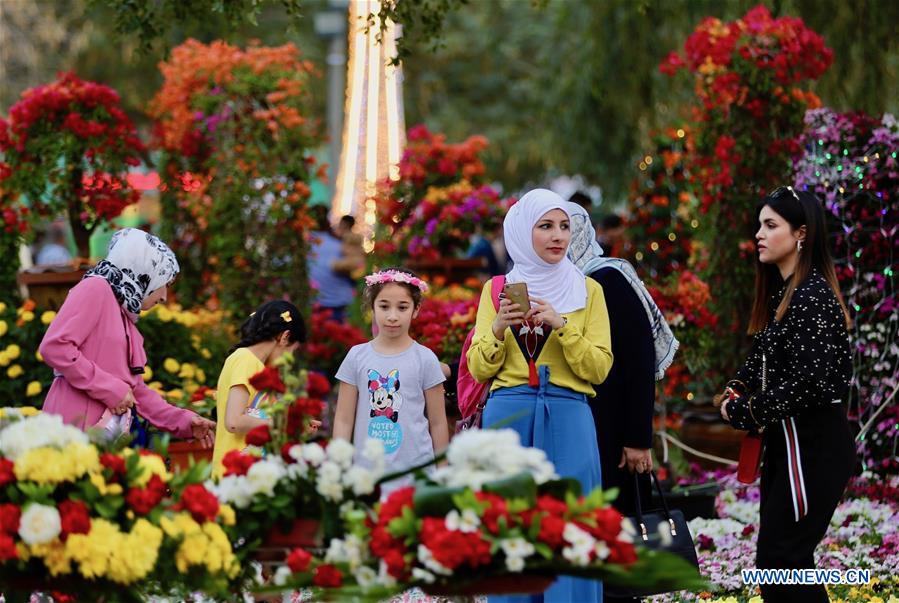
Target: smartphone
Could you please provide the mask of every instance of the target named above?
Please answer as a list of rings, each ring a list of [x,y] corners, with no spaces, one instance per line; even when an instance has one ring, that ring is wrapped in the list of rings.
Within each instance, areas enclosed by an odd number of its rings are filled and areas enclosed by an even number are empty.
[[[530,302],[526,283],[522,282],[520,283],[505,283],[503,291],[506,297],[510,301],[519,305],[519,311],[526,313],[530,308]]]

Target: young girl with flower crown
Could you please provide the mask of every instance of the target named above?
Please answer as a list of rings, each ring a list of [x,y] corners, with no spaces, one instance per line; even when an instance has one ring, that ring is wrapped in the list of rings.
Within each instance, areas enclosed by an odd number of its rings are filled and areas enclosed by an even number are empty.
[[[431,460],[448,445],[449,434],[444,404],[443,385],[445,377],[439,361],[432,351],[413,340],[409,333],[411,322],[419,313],[423,292],[427,291],[427,284],[413,273],[399,269],[388,269],[367,276],[363,303],[372,309],[377,334],[372,341],[352,347],[335,376],[340,382],[333,436],[357,443],[357,463],[366,464],[361,455],[362,445],[368,438],[383,442],[389,471],[406,469]],[[403,484],[394,482],[382,490],[384,494]]]
[[[254,387],[252,377],[268,366],[273,366],[275,361],[285,353],[295,351],[300,344],[305,341],[306,333],[303,318],[298,309],[290,302],[277,300],[265,303],[254,311],[241,327],[241,340],[232,350],[225,362],[219,377],[216,396],[217,416],[218,423],[213,456],[213,475],[220,478],[224,473],[223,458],[229,451],[246,449],[245,435],[254,428],[271,423],[265,412],[265,394]]]

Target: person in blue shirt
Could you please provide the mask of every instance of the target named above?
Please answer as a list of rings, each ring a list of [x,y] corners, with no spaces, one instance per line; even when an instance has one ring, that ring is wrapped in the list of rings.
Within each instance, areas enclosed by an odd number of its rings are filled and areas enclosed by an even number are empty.
[[[342,241],[333,233],[328,217],[328,208],[324,206],[316,206],[310,209],[317,227],[311,234],[310,249],[307,263],[313,303],[332,312],[334,320],[343,321],[347,307],[354,297],[354,286],[351,281],[334,270],[334,263],[342,258]]]

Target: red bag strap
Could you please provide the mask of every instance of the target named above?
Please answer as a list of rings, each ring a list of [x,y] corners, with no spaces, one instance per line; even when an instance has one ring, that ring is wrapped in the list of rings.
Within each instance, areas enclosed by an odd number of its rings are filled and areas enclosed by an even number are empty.
[[[500,306],[500,293],[501,293],[505,283],[505,274],[492,277],[491,282],[491,294],[495,310],[498,311]]]

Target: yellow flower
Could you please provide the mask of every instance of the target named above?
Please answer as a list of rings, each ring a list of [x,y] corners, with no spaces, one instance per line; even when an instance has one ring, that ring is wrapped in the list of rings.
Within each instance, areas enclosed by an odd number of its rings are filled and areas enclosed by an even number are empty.
[[[152,368],[148,365],[144,367],[144,372],[142,376],[144,382],[148,383],[152,380],[153,374]]]
[[[206,348],[202,348],[200,351],[201,356],[205,359],[210,359],[212,355],[210,351]]]
[[[18,359],[21,353],[21,349],[17,344],[12,344],[6,347],[6,351],[10,359],[14,360]]]
[[[149,388],[156,392],[161,394],[163,393],[162,384],[162,383],[158,381],[155,381],[148,383],[148,388]]]
[[[0,320],[0,337],[4,336],[8,331],[8,326],[6,322],[2,320]]]
[[[172,313],[169,309],[164,306],[158,306],[156,311],[159,319],[164,322],[170,322],[174,317]]]
[[[107,483],[102,473],[90,473],[89,478],[90,482],[96,487],[102,496],[115,495],[121,495],[123,491],[122,486],[116,483],[110,484]]]
[[[1,302],[0,303],[0,313],[3,313],[7,309],[7,305],[5,303]]]
[[[231,506],[226,504],[219,505],[219,511],[218,516],[221,518],[224,525],[229,526],[235,525],[236,521],[236,517],[235,512]]]
[[[17,364],[12,366],[7,370],[7,374],[11,379],[15,379],[24,374],[24,369],[19,365]]]
[[[89,579],[106,577],[111,565],[117,562],[117,552],[124,548],[124,538],[116,525],[104,519],[92,518],[91,523],[91,528],[88,534],[70,534],[66,541],[66,554],[72,561],[77,563],[82,576]]]
[[[71,568],[70,559],[66,553],[66,545],[57,538],[51,542],[30,546],[30,553],[36,557],[42,558],[51,575],[56,576],[62,574],[68,574],[72,572]]]
[[[16,460],[14,466],[14,472],[19,480],[32,481],[41,484],[72,482],[89,472],[99,472],[101,467],[97,450],[93,445],[73,442],[61,450],[48,447],[35,448],[28,451]]]
[[[41,393],[42,389],[42,384],[38,381],[32,381],[27,384],[26,390],[26,396],[31,397],[35,396]]]
[[[180,363],[176,360],[172,358],[166,358],[163,364],[163,368],[170,373],[177,375],[179,371],[180,367]]]
[[[38,350],[35,353],[35,357],[39,362],[43,362],[43,357]]]
[[[142,470],[139,476],[135,479],[135,484],[140,487],[145,486],[154,474],[159,475],[162,480],[167,483],[172,478],[166,469],[164,461],[161,457],[155,454],[140,454],[138,465]],[[126,449],[126,454],[129,454],[130,449]],[[133,450],[130,454],[136,454]]]
[[[201,369],[197,367],[196,369],[195,376],[196,380],[200,383],[205,383],[206,381],[206,377],[205,372]]]
[[[42,411],[36,407],[30,406],[26,406],[24,407],[19,407],[18,410],[20,414],[24,417],[30,417],[38,415]]]
[[[193,366],[188,363],[182,364],[178,373],[178,377],[186,379],[193,379],[195,375],[195,371]]]
[[[40,318],[41,322],[45,325],[49,325],[53,321],[56,316],[56,311],[47,311],[43,312]]]
[[[4,350],[5,351],[0,351],[0,367],[8,366],[11,361],[6,351]]]
[[[24,322],[30,322],[34,320],[35,316],[33,312],[31,311],[26,311],[21,313],[20,319]]]
[[[184,396],[184,392],[179,389],[173,389],[166,393],[165,392],[165,397],[171,400],[176,400],[174,401],[181,400]]]

